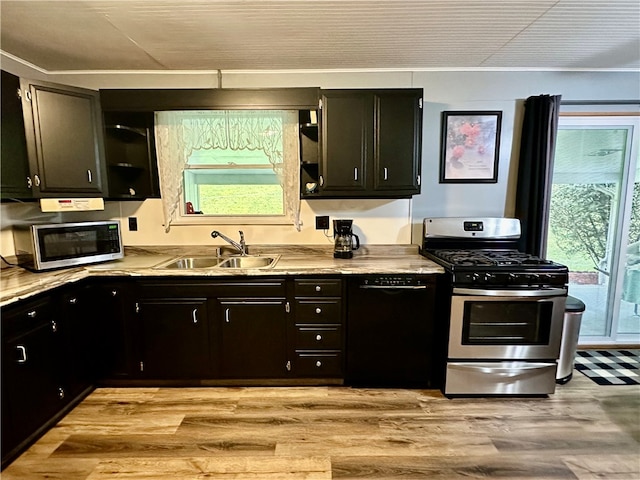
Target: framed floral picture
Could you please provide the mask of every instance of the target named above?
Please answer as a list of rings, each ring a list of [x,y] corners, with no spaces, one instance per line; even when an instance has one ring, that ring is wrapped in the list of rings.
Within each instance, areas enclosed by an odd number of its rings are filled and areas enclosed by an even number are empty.
[[[498,171],[498,160],[502,111],[443,111],[442,115],[440,183],[497,183]]]

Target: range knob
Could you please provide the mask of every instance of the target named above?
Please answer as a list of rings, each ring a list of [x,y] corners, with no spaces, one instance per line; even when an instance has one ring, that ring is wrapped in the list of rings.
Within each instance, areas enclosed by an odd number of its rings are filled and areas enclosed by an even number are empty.
[[[485,273],[483,279],[485,283],[490,283],[491,281],[494,277],[495,276],[490,273]]]

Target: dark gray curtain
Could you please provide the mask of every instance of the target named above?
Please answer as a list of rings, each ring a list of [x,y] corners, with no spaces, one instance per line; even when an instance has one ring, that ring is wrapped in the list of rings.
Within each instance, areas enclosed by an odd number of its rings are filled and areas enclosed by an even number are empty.
[[[521,251],[542,257],[545,250],[554,156],[561,96],[541,95],[529,97],[525,103],[525,111],[522,129],[516,197],[515,216],[521,220],[522,232],[519,247]]]

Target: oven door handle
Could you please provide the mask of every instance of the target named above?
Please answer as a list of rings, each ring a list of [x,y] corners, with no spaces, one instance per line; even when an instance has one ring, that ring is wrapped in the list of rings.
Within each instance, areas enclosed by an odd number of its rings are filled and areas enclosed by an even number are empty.
[[[453,288],[453,294],[467,295],[484,296],[509,297],[541,297],[562,296],[567,295],[568,290],[564,288],[553,288],[533,290],[508,290],[486,289],[462,288]]]

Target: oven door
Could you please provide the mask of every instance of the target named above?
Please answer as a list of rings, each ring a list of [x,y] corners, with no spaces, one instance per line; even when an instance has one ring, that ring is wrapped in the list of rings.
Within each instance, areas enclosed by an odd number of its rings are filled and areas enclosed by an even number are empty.
[[[500,289],[454,288],[452,297],[450,323],[450,331],[448,355],[449,359],[535,360],[556,360],[559,356],[562,327],[567,293],[566,288]]]

